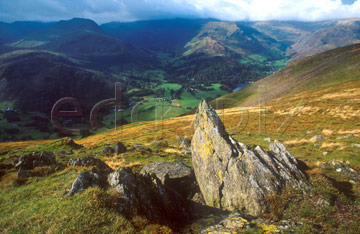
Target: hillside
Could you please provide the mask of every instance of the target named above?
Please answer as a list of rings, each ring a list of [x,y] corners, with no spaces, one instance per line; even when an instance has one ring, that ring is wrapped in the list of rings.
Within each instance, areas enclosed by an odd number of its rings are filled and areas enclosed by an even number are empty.
[[[270,21],[248,22],[247,24],[261,32],[275,39],[288,45],[287,54],[291,58],[290,61],[294,61],[300,59],[335,48],[358,43],[360,38],[359,31],[359,19],[349,19],[345,20],[332,20],[316,22],[277,21]]]
[[[288,51],[293,60],[295,60],[306,57],[332,49],[358,43],[360,42],[360,20],[356,19],[352,20],[338,20],[334,26],[328,27],[318,30],[296,42]]]
[[[293,63],[277,73],[253,84],[229,97],[232,108],[221,109],[217,111],[228,133],[237,141],[245,143],[252,151],[258,144],[266,150],[275,139],[283,142],[290,153],[307,165],[304,170],[314,188],[308,193],[304,194],[289,190],[269,197],[270,209],[258,220],[247,216],[250,226],[240,231],[256,233],[280,229],[297,233],[356,233],[359,227],[360,182],[352,176],[360,173],[360,127],[359,123],[360,111],[360,86],[359,63],[360,45],[354,45],[333,50]],[[142,216],[124,216],[113,208],[119,205],[117,194],[113,189],[101,189],[93,186],[83,193],[70,198],[63,195],[69,192],[71,184],[79,173],[90,169],[85,166],[69,166],[64,169],[56,169],[50,166],[34,169],[35,176],[28,178],[24,181],[18,180],[14,168],[3,171],[0,180],[2,214],[0,224],[1,232],[33,232],[38,230],[56,232],[70,231],[75,232],[93,230],[100,232],[111,232],[115,230],[132,233],[156,231],[162,233],[170,233],[181,230],[185,233],[198,233],[200,229],[216,223],[227,215],[210,209],[186,225],[173,230],[159,222],[150,221]],[[130,124],[76,141],[84,147],[79,149],[63,140],[0,143],[0,161],[3,165],[34,151],[51,151],[55,153],[57,161],[67,164],[71,158],[80,158],[92,156],[102,160],[114,169],[125,166],[138,172],[147,163],[157,161],[176,161],[192,166],[191,155],[183,151],[177,136],[191,138],[194,133],[194,114],[171,119]],[[108,146],[113,146],[117,142],[122,142],[129,150],[120,154],[105,153],[104,149]],[[268,89],[261,96],[264,102],[259,106],[257,89],[261,84]],[[244,90],[248,91],[249,96],[245,98]],[[64,153],[70,150],[70,154]]]
[[[359,66],[360,52],[360,44],[357,44],[340,48],[329,51],[307,58],[303,60],[294,62],[276,73],[263,79],[253,83],[249,86],[239,91],[227,95],[218,99],[217,102],[222,102],[225,107],[246,106],[257,105],[260,99],[261,104],[270,101],[289,95],[292,95],[306,91],[311,91],[320,90],[330,86],[334,86],[347,82],[359,80],[360,74]],[[220,99],[224,99],[223,103]]]

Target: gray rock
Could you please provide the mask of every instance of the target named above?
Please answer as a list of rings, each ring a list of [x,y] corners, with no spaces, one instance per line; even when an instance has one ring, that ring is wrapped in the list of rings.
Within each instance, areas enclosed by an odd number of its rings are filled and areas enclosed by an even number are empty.
[[[32,176],[32,173],[31,172],[24,169],[22,169],[20,168],[17,174],[17,178],[20,179],[22,179],[27,178]]]
[[[122,143],[121,142],[117,142],[115,145],[115,153],[118,154],[125,153],[127,150],[126,146]]]
[[[322,141],[324,139],[322,135],[316,135],[312,137],[309,141],[312,143],[316,143]]]
[[[79,174],[79,175],[74,182],[72,186],[72,188],[68,195],[68,196],[72,196],[78,193],[81,193],[91,186],[97,186],[104,187],[104,188],[108,186],[107,182],[107,178],[109,174],[113,172],[113,170],[106,164],[99,159],[97,159],[90,157],[86,157],[79,160],[73,160],[72,159],[71,164],[78,165],[84,165],[88,166],[92,165],[94,166],[91,171],[86,171]]]
[[[140,173],[143,175],[148,174],[155,174],[157,178],[159,178],[162,184],[171,188],[180,193],[183,197],[187,198],[188,195],[196,191],[196,182],[194,172],[191,168],[182,163],[174,162],[160,161],[162,162],[155,162],[149,163],[143,167]]]
[[[71,155],[75,153],[71,150],[68,150],[67,153],[69,155]]]
[[[349,176],[349,179],[353,181],[359,181],[360,179],[360,172],[358,172],[352,168],[350,166],[350,162],[346,162],[342,160],[338,160],[334,159],[326,163],[325,165],[330,167],[337,171],[339,173],[345,174],[345,175]]]
[[[257,145],[254,149],[248,148],[245,144],[235,141],[225,130],[224,126],[215,111],[203,100],[199,106],[198,113],[195,120],[195,131],[192,141],[192,160],[196,177],[198,183],[207,205],[232,211],[237,210],[256,216],[264,212],[266,208],[266,197],[274,193],[279,193],[286,186],[306,191],[312,187],[307,180],[305,175],[301,172],[299,163],[286,149],[284,145],[276,141],[270,145],[272,152],[267,152]]]
[[[112,148],[113,147],[107,146],[103,149],[103,153],[106,154],[112,154],[116,151]]]
[[[31,154],[20,157],[18,162],[15,166],[15,168],[19,169],[32,170],[34,167],[45,166],[55,165],[57,163],[55,155],[51,152],[46,151],[44,152],[34,152]]]
[[[71,190],[68,195],[69,196],[73,196],[76,194],[84,192],[86,189],[92,186],[96,186],[99,185],[100,181],[99,179],[99,175],[90,171],[85,171],[81,173],[80,173],[74,182],[72,186]]]
[[[224,219],[220,221],[220,222],[216,224],[202,229],[200,233],[202,234],[206,234],[210,233],[214,234],[235,233],[237,233],[237,231],[245,229],[250,226],[250,223],[245,219],[238,213],[237,214],[236,212],[231,214]]]
[[[191,147],[191,139],[180,136],[176,136],[178,140],[180,147],[180,148],[185,147]]]
[[[46,165],[55,165],[56,163],[56,156],[51,152],[47,151],[40,153],[40,161],[41,161]]]
[[[170,188],[163,185],[159,179],[154,174],[150,176],[149,174],[141,175],[132,172],[131,168],[120,168],[115,172],[108,175],[108,183],[120,194],[121,200],[117,209],[124,214],[135,212],[138,214],[144,215],[151,220],[158,221],[160,220],[171,225],[180,225],[189,221],[190,217],[187,202],[176,192]]]
[[[270,143],[271,143],[271,138],[264,138],[264,141],[266,141]]]
[[[178,142],[179,142],[179,146],[181,150],[182,153],[185,154],[191,155],[191,139],[179,136],[177,136]]]

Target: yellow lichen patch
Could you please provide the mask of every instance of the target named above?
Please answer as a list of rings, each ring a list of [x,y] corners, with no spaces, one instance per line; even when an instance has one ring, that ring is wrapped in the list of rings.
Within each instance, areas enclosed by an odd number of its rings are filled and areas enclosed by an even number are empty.
[[[263,229],[263,233],[265,234],[280,233],[280,230],[274,225],[269,225],[262,223],[264,224],[260,224],[259,227],[261,227]]]
[[[219,170],[218,175],[220,179],[220,181],[223,181],[222,172],[223,171]]]

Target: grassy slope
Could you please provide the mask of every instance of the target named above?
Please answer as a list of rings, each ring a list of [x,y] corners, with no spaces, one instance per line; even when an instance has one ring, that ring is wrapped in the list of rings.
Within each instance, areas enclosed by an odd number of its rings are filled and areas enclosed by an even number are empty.
[[[359,211],[356,207],[360,205],[360,183],[351,184],[348,177],[327,168],[317,167],[318,163],[335,159],[348,161],[354,170],[360,170],[360,148],[353,145],[360,144],[360,128],[359,119],[360,115],[359,44],[322,54],[291,65],[278,73],[246,88],[248,93],[240,92],[233,94],[233,98],[241,97],[238,102],[234,102],[235,107],[217,111],[228,131],[234,138],[251,146],[260,145],[267,148],[269,143],[263,139],[267,137],[285,142],[289,151],[297,157],[307,163],[310,168],[307,172],[315,188],[309,196],[286,193],[279,197],[274,197],[272,203],[277,208],[264,216],[275,219],[279,216],[300,220],[304,224],[296,228],[295,233],[355,233],[360,228]],[[21,186],[16,185],[15,170],[1,177],[0,230],[4,232],[52,232],[89,230],[96,232],[119,230],[130,233],[141,231],[145,233],[155,229],[160,233],[166,233],[169,229],[147,223],[143,218],[136,218],[127,220],[107,207],[103,197],[112,197],[112,191],[102,191],[98,189],[92,189],[81,195],[70,199],[62,196],[63,192],[68,191],[72,181],[78,172],[87,168],[70,168],[47,177],[35,177]],[[57,159],[65,161],[69,157],[81,157],[87,155],[93,155],[104,160],[112,167],[127,166],[134,166],[137,170],[150,161],[179,160],[191,166],[191,157],[182,155],[177,148],[176,135],[191,137],[193,133],[193,115],[159,121],[147,122],[126,125],[117,130],[109,130],[78,141],[84,145],[86,153],[76,150],[74,155]],[[0,160],[5,163],[12,154],[21,155],[34,150],[49,150],[56,151],[68,149],[56,141],[45,142],[0,143]],[[152,152],[130,152],[117,156],[106,157],[101,151],[106,144],[113,144],[118,141],[122,141],[129,147],[136,143],[151,148]],[[264,100],[268,101],[260,106],[240,107],[236,105],[243,103],[249,105],[257,100],[256,88],[259,83],[270,86]],[[318,134],[323,135],[325,139],[315,144],[308,140]],[[315,204],[318,198],[324,199],[330,202],[330,206],[322,206]],[[158,139],[165,139],[171,146],[165,147],[155,144]],[[292,89],[288,93],[278,87],[283,85]],[[153,152],[161,147],[161,153]],[[90,227],[84,224],[89,221]],[[270,83],[272,78],[276,84]],[[57,215],[54,210],[61,211]],[[339,139],[344,136],[349,138]]]
[[[246,106],[258,105],[259,99],[264,102],[287,95],[291,95],[306,90],[315,90],[334,85],[342,84],[349,81],[359,79],[360,75],[359,62],[360,64],[360,44],[350,46],[336,49],[295,62],[284,68],[278,72],[270,76],[258,81],[247,87],[241,90],[224,96],[218,99],[217,102],[221,102],[223,107]],[[213,104],[217,103],[214,100]]]

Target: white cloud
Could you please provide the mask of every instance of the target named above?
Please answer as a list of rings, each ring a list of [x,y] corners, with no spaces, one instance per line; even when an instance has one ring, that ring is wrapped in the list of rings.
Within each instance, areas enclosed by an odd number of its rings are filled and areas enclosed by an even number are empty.
[[[93,19],[99,23],[111,21],[130,21],[144,19],[187,17],[217,18],[223,20],[292,20],[313,21],[329,19],[350,18],[360,18],[360,0],[299,0],[295,1],[285,0],[32,0],[31,3],[23,0],[0,0],[0,20],[8,21],[21,20],[38,20],[51,21],[76,17],[84,17]]]

